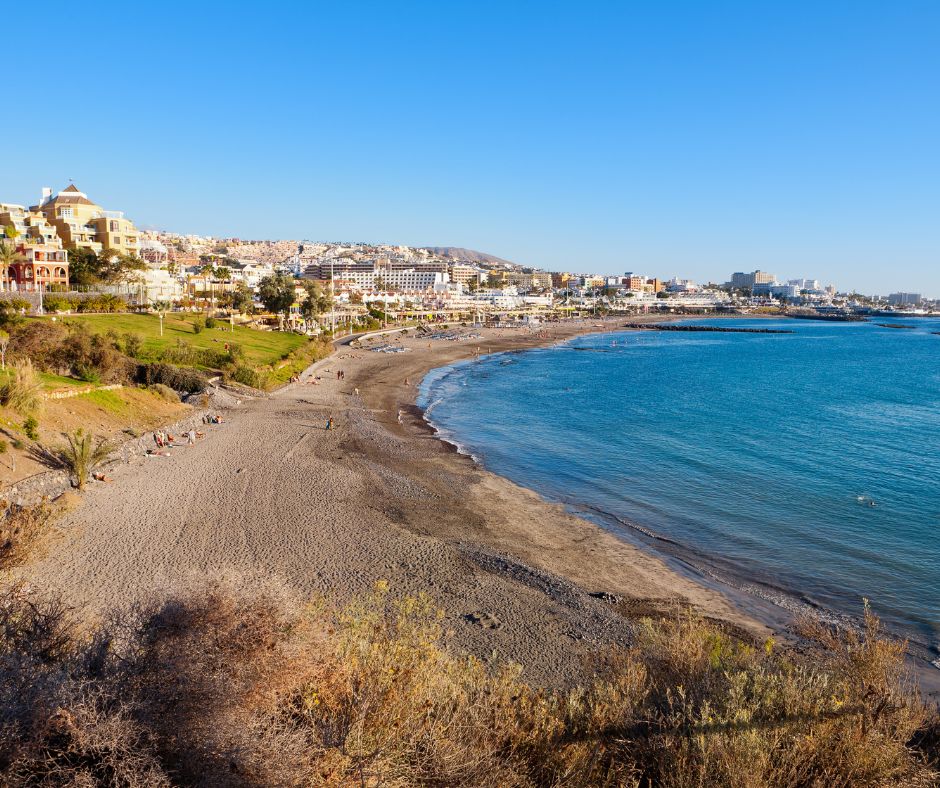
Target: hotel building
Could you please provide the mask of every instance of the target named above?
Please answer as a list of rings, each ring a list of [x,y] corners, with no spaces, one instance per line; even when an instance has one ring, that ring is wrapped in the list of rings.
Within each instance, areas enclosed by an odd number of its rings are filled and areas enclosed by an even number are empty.
[[[38,206],[31,207],[30,211],[42,213],[50,224],[54,226],[66,249],[85,248],[97,252],[107,249],[137,257],[140,251],[140,235],[134,224],[119,211],[107,211],[93,202],[73,184],[52,197],[51,189],[43,189],[42,200]]]

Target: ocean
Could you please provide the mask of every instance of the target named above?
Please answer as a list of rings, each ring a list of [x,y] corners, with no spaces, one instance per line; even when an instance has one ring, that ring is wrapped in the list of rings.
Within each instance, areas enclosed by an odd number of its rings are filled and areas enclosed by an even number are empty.
[[[419,403],[440,433],[489,469],[595,520],[625,538],[640,541],[739,588],[759,589],[768,599],[790,600],[849,616],[860,615],[865,598],[887,624],[936,656],[940,647],[940,334],[940,319],[894,318],[855,323],[741,318],[684,322],[732,327],[789,330],[792,334],[696,333],[633,331],[587,335],[552,347],[491,355],[432,371],[422,383]],[[876,323],[904,323],[909,329],[885,328]]]

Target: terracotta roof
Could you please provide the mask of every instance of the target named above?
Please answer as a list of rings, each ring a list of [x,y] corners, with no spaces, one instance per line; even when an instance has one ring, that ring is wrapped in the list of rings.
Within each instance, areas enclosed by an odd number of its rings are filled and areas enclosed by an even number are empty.
[[[80,192],[74,184],[70,184],[67,188],[62,191],[66,193],[71,192]]]

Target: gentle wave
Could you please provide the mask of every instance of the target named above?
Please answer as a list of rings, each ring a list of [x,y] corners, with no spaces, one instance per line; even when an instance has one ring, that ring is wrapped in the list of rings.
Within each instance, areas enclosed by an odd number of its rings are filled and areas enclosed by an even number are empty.
[[[421,385],[422,402],[433,403],[433,424],[464,453],[484,460],[487,467],[620,530],[626,528],[697,568],[791,609],[794,601],[841,616],[857,615],[865,596],[888,623],[931,648],[940,643],[940,542],[935,538],[940,520],[940,452],[940,392],[937,385],[940,344],[928,331],[940,329],[940,321],[922,321],[916,331],[893,331],[866,324],[820,324],[788,320],[789,335],[731,334],[695,337],[652,331],[585,336],[548,348],[486,357],[432,372]],[[742,321],[738,325],[775,327],[773,322]]]

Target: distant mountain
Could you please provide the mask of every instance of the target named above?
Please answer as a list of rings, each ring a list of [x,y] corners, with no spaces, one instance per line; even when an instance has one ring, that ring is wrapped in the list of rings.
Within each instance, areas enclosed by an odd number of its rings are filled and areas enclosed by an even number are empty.
[[[518,265],[504,259],[488,254],[469,249],[454,247],[424,247],[429,251],[437,255],[447,258],[476,264],[489,265],[502,265],[514,267],[518,267]]]

